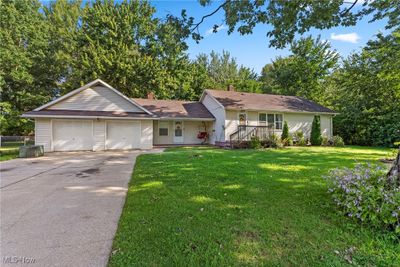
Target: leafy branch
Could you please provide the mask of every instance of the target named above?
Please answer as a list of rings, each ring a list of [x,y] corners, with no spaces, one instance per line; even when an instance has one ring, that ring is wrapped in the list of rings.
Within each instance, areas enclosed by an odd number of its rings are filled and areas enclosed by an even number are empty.
[[[191,29],[191,33],[194,33],[196,30],[199,35],[199,26],[203,23],[205,19],[212,16],[218,12],[221,9],[229,3],[230,3],[231,0],[226,0],[213,11],[212,12],[208,14],[203,16],[199,22],[192,25],[193,27]],[[215,27],[214,28],[215,30]]]

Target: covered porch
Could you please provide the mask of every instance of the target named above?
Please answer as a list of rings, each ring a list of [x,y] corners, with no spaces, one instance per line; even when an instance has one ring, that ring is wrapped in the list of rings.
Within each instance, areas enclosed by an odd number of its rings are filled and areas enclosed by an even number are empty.
[[[211,138],[213,134],[214,122],[213,120],[199,120],[181,119],[175,118],[177,119],[169,119],[153,120],[153,146],[190,145],[206,145],[211,143]]]

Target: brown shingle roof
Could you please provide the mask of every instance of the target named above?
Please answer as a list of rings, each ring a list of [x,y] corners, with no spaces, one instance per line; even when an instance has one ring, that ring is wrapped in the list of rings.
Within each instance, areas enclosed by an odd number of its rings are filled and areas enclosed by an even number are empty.
[[[262,110],[288,112],[302,112],[335,113],[335,112],[314,102],[301,97],[280,95],[262,94],[238,92],[234,91],[214,90],[209,89],[205,91],[216,99],[227,109]]]
[[[30,111],[23,114],[23,116],[32,117],[33,117],[37,115],[42,116],[63,116],[67,117],[70,116],[74,116],[107,117],[117,117],[140,118],[154,118],[155,116],[150,115],[146,113],[127,112],[105,111],[96,111],[74,110],[41,110],[39,111]]]
[[[214,119],[214,117],[201,102],[196,102],[185,101],[169,100],[142,99],[135,98],[134,101],[145,108],[154,114],[160,117],[177,118],[184,118],[207,119]]]

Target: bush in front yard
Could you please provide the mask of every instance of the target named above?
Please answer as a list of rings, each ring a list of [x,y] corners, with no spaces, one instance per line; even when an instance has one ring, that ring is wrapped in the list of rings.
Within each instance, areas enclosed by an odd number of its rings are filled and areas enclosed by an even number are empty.
[[[320,146],[322,142],[321,129],[320,120],[320,116],[314,116],[314,118],[312,124],[310,140],[311,144],[315,146]]]
[[[386,177],[387,170],[379,166],[364,165],[358,164],[354,169],[333,169],[326,178],[329,186],[329,191],[332,195],[334,202],[339,208],[341,213],[353,219],[376,228],[381,228],[393,230],[400,235],[400,182],[393,177]]]
[[[258,149],[262,147],[261,145],[260,138],[259,140],[258,136],[252,136],[249,144],[249,148],[256,149]]]
[[[333,146],[338,147],[343,147],[345,144],[342,138],[343,137],[341,137],[337,135],[335,137],[334,135],[332,140]]]
[[[289,136],[289,137],[282,140],[283,147],[284,146],[293,146],[293,140],[291,136]]]
[[[328,146],[332,145],[332,143],[330,139],[326,136],[322,136],[322,144],[320,145],[324,146]]]
[[[299,146],[306,146],[307,145],[307,141],[303,136],[301,139],[300,138],[296,144]]]

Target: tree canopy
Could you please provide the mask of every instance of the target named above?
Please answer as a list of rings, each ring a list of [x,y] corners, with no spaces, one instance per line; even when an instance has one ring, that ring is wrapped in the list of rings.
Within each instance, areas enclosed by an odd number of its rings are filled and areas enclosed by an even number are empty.
[[[257,81],[258,77],[257,73],[250,69],[241,65],[239,66],[235,58],[231,56],[229,52],[224,51],[220,55],[213,50],[210,55],[202,54],[198,55],[194,63],[203,74],[204,83],[202,88],[216,88],[225,90],[230,85],[234,85],[237,91],[257,92],[261,92],[261,84]]]
[[[273,26],[266,32],[270,46],[281,48],[293,42],[297,34],[302,35],[312,28],[321,29],[326,29],[338,26],[351,26],[356,24],[358,20],[368,15],[372,17],[371,21],[387,18],[386,29],[395,29],[400,27],[400,6],[398,0],[345,0],[325,1],[303,0],[292,1],[282,0],[232,1],[234,0],[224,0],[210,13],[205,15],[196,22],[191,25],[192,36],[196,40],[200,40],[202,37],[198,30],[200,25],[208,18],[221,10],[224,12],[224,19],[222,23],[226,24],[228,28],[228,33],[232,33],[236,31],[243,35],[252,33],[255,26],[260,25],[268,25]],[[198,0],[203,7],[216,1],[210,0]],[[219,24],[214,25],[214,31],[217,31]],[[362,8],[356,8],[358,3]]]
[[[393,145],[394,142],[400,140],[400,30],[397,30],[388,35],[378,34],[376,40],[370,41],[360,53],[356,53],[344,60],[342,68],[337,70],[328,81],[325,103],[336,109],[340,113],[335,119],[335,131],[339,134],[349,143],[365,145]]]
[[[368,145],[389,145],[400,140],[400,27],[400,6],[397,1],[364,1],[361,7],[355,8],[356,1],[312,1],[308,0],[290,1],[223,1],[211,15],[223,9],[230,33],[236,30],[243,34],[250,34],[257,24],[268,24],[273,26],[268,33],[271,45],[277,47],[290,46],[290,56],[278,57],[264,67],[260,76],[250,68],[238,64],[236,58],[226,51],[199,55],[193,60],[189,59],[187,42],[191,35],[198,41],[201,37],[197,32],[199,26],[208,16],[204,17],[197,22],[183,10],[180,17],[168,15],[164,18],[155,17],[156,10],[149,2],[136,0],[119,2],[105,1],[84,2],[79,0],[59,0],[45,4],[38,0],[24,1],[2,0],[0,4],[0,85],[1,103],[0,130],[3,135],[26,134],[33,133],[33,123],[20,117],[22,113],[35,108],[96,78],[104,79],[129,97],[145,97],[150,90],[160,99],[174,99],[197,100],[205,88],[226,89],[231,83],[238,91],[257,92],[302,96],[331,108],[339,113],[334,119],[334,131],[343,137],[346,143]],[[328,42],[303,36],[311,28],[324,29],[339,25],[352,25],[367,15],[372,16],[372,20],[387,19],[388,34],[379,34],[364,47],[361,52],[354,53],[347,58],[340,58]],[[200,0],[201,4],[208,5],[211,0]],[[300,38],[293,38],[299,34]]]
[[[263,92],[270,93],[288,95],[294,95],[304,97],[313,100],[320,100],[324,90],[321,80],[330,75],[331,71],[337,66],[339,56],[335,51],[331,50],[330,44],[326,41],[321,41],[319,37],[314,41],[310,36],[293,42],[290,49],[291,53],[288,57],[279,57],[274,60],[272,64],[268,64],[263,68],[260,79],[263,83]]]

